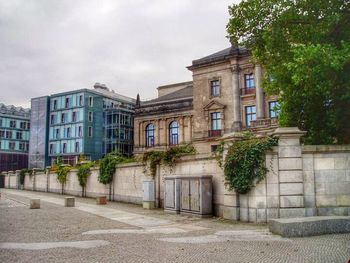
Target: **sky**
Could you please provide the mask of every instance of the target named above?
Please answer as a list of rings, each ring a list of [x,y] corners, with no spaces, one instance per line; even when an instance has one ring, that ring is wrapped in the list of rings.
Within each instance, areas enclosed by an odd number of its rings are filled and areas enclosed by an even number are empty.
[[[194,60],[208,55],[230,46],[225,28],[229,18],[228,7],[237,0],[120,0],[0,0],[0,102],[8,105],[12,104],[17,106],[30,107],[30,98],[83,88],[92,88],[95,82],[99,82],[118,93],[135,98],[138,92],[142,100],[157,97],[157,86],[192,80],[191,72],[185,68]]]

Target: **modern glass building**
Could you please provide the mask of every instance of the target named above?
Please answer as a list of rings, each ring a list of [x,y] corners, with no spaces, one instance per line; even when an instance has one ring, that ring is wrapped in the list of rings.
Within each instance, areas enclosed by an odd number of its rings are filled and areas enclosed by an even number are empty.
[[[60,155],[65,163],[75,164],[79,158],[80,155],[84,155],[87,159],[96,160],[101,158],[107,153],[116,151],[126,155],[132,155],[133,146],[133,120],[135,100],[118,94],[109,90],[106,86],[96,83],[93,89],[83,89],[67,92],[52,95],[48,97],[47,132],[46,159],[45,163],[51,165]],[[38,144],[34,139],[33,144]],[[38,99],[32,99],[32,103]]]
[[[12,105],[8,106],[0,103],[0,172],[3,171],[17,170],[28,167],[28,153],[29,145],[30,113],[30,109],[25,109],[21,107],[16,107]]]

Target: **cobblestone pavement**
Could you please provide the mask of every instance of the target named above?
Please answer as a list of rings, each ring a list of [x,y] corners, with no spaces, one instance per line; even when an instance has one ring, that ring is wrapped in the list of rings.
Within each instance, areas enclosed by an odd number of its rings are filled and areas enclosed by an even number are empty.
[[[350,257],[350,234],[327,235],[307,238],[294,238],[286,239],[270,234],[265,225],[234,223],[217,218],[209,219],[201,219],[184,216],[164,214],[161,210],[144,211],[140,206],[110,202],[105,206],[96,206],[93,199],[84,198],[76,198],[76,208],[69,208],[63,207],[63,195],[24,191],[1,189],[0,210],[0,262],[328,262],[336,262],[347,263]],[[41,201],[41,209],[28,209],[29,197],[39,197]]]

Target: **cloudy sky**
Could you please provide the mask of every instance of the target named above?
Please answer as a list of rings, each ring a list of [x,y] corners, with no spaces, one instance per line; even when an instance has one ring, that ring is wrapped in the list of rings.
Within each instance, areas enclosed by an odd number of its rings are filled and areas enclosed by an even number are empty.
[[[191,80],[191,72],[185,69],[193,60],[213,53],[229,46],[225,29],[228,19],[228,6],[235,0],[80,0],[0,0],[0,102],[28,107],[30,106],[30,98],[81,88],[91,88],[95,82],[100,82],[119,93],[133,97],[139,92],[142,99],[149,99],[156,96],[156,86]]]

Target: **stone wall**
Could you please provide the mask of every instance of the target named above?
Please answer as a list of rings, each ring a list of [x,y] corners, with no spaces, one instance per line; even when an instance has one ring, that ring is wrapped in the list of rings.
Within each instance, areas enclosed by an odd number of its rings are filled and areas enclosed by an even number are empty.
[[[164,167],[158,167],[155,183],[156,206],[163,207],[164,201],[164,177],[170,175],[184,176],[193,175],[212,175],[213,187],[213,200],[214,214],[228,219],[262,223],[274,218],[287,218],[308,216],[339,215],[350,215],[350,146],[302,146],[299,139],[304,133],[296,129],[286,128],[278,128],[274,134],[279,137],[279,145],[274,147],[272,151],[266,154],[266,166],[269,170],[265,179],[258,183],[248,194],[240,195],[225,188],[223,171],[217,164],[216,160],[209,156],[200,155],[185,157],[171,169]],[[91,198],[100,195],[106,195],[112,200],[141,204],[143,195],[142,186],[144,180],[149,179],[143,172],[143,166],[137,162],[117,167],[115,178],[112,185],[104,185],[98,182],[99,169],[93,167],[86,188],[86,195]],[[61,186],[55,173],[48,173],[38,172],[31,177],[26,175],[24,189],[31,190],[61,193]],[[76,174],[78,170],[70,170],[63,193],[82,196],[82,189],[79,184]],[[17,188],[18,183],[19,171],[5,173],[5,188]]]

